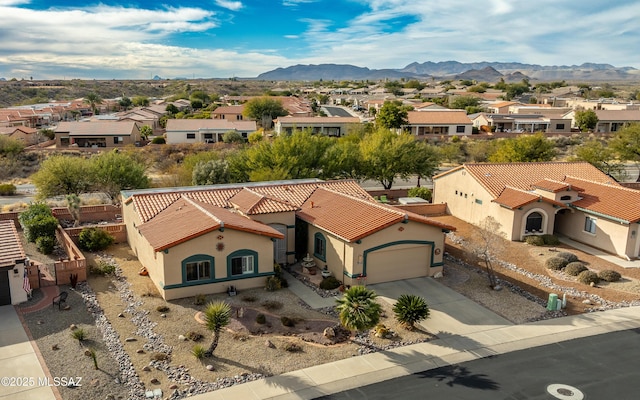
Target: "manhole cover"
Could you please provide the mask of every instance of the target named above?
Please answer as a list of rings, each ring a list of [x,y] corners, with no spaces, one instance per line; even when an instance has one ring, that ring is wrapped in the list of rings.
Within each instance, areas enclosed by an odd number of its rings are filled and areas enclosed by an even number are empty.
[[[568,385],[560,384],[552,384],[547,387],[547,392],[557,399],[564,400],[584,400],[584,394],[578,389]]]

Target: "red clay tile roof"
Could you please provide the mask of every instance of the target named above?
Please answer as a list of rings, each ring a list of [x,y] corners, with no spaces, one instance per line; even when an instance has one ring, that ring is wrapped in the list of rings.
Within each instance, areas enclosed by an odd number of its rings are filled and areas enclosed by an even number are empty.
[[[330,233],[348,242],[353,242],[370,235],[396,223],[400,223],[406,219],[454,231],[454,227],[432,220],[414,213],[404,211],[391,206],[381,204],[364,199],[355,198],[323,187],[318,187],[302,206],[296,215],[301,219]]]
[[[418,124],[461,124],[470,125],[472,122],[464,110],[457,111],[450,110],[446,111],[408,111],[408,122],[413,125]]]
[[[229,203],[244,214],[248,215],[265,214],[291,211],[295,211],[299,208],[287,202],[269,197],[247,188],[243,188],[242,190],[229,199]]]
[[[15,265],[15,261],[24,259],[26,256],[16,229],[14,222],[10,220],[2,220],[0,223],[0,266],[11,266]]]
[[[300,207],[317,187],[325,187],[348,195],[367,200],[373,201],[370,195],[354,181],[348,180],[339,180],[341,181],[291,182],[286,183],[270,182],[263,184],[244,184],[186,188],[161,190],[156,189],[133,191],[130,197],[126,199],[126,203],[133,202],[136,211],[143,223],[151,219],[179,198],[183,196],[205,203],[224,208],[233,207],[229,200],[237,194],[245,187],[249,188],[254,192],[274,200],[278,200],[295,208]],[[254,214],[273,211],[258,208],[254,210]]]
[[[570,176],[602,183],[609,183],[615,186],[619,186],[614,180],[587,162],[544,162],[540,163],[506,163],[466,164],[435,176],[434,180],[461,169],[465,169],[496,199],[506,186],[524,190],[530,190],[532,185],[546,179],[563,181],[566,176]]]
[[[629,222],[636,222],[640,221],[640,191],[635,190],[623,187],[619,185],[609,185],[590,181],[574,177],[568,177],[564,180],[577,190],[582,190],[581,199],[575,201],[570,205],[596,213],[605,215]]]
[[[565,182],[562,182],[549,179],[545,179],[541,181],[533,184],[532,185],[533,188],[540,189],[554,193],[569,189],[572,187]]]
[[[151,220],[139,226],[139,231],[148,241],[155,251],[161,251],[220,228],[238,230],[280,239],[285,238],[280,232],[266,225],[225,209],[193,200],[183,195]],[[169,225],[172,229],[166,229]]]
[[[562,207],[566,207],[565,203],[558,202],[554,200],[546,198],[537,194],[520,189],[510,187],[506,187],[497,198],[492,201],[510,209],[515,209],[534,202],[540,201],[556,205]]]

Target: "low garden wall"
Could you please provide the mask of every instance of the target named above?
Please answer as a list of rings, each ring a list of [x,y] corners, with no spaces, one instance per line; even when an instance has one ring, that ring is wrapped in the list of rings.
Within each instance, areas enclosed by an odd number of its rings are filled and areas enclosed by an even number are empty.
[[[91,227],[99,229],[105,231],[110,234],[115,238],[114,243],[122,243],[127,241],[126,229],[126,225],[123,223],[114,223],[110,224],[106,224],[92,225]],[[81,232],[85,227],[78,227],[74,228],[66,228],[64,229],[74,243],[78,245],[78,239]]]
[[[56,233],[57,238],[59,242],[64,248],[69,259],[56,261],[54,264],[56,280],[56,285],[67,284],[71,283],[70,276],[72,274],[78,274],[78,282],[86,281],[87,277],[87,261],[83,254],[65,230],[58,226]]]
[[[120,207],[108,204],[103,205],[89,206],[80,206],[80,223],[87,222],[93,222],[112,221],[120,219],[122,211]],[[53,216],[60,220],[74,220],[67,207],[57,207],[52,209]]]
[[[425,216],[439,216],[446,215],[446,202],[441,204],[417,204],[399,205],[395,205],[395,207],[400,209],[418,214]]]

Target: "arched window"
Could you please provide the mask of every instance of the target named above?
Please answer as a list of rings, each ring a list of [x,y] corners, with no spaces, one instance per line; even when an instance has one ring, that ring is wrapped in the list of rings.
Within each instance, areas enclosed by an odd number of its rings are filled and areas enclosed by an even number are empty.
[[[542,231],[542,227],[543,217],[540,213],[536,212],[533,212],[527,216],[526,225],[526,231],[532,232],[533,231]]]
[[[194,255],[182,260],[182,276],[184,284],[194,284],[211,282],[215,279],[214,274],[214,258],[208,255],[202,254]]]
[[[561,196],[560,200],[563,201],[569,201],[571,200],[571,196],[569,195],[563,195],[565,196]]]
[[[238,250],[228,255],[227,259],[228,277],[238,277],[245,276],[243,277],[254,275],[258,273],[258,253],[252,250],[242,249],[243,250]]]
[[[323,234],[318,232],[314,236],[314,256],[322,261],[326,261],[326,239]]]

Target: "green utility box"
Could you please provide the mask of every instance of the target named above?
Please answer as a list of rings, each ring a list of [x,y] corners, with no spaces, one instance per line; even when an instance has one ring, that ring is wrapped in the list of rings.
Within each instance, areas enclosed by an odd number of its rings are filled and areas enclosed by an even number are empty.
[[[553,294],[549,294],[548,303],[546,309],[552,311],[557,310],[558,296],[557,294],[551,293]]]

